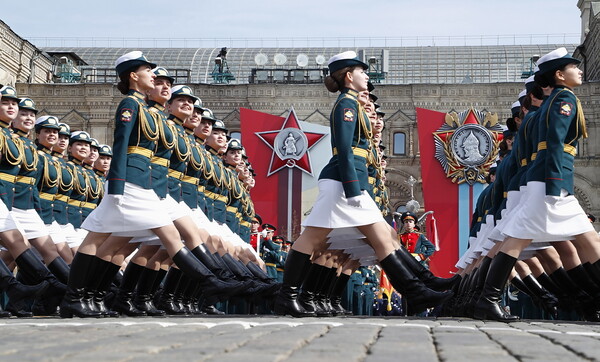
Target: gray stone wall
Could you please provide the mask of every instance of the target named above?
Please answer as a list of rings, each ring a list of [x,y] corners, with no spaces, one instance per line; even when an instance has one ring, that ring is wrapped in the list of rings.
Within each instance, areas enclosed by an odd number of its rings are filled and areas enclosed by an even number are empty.
[[[52,69],[53,63],[51,59],[46,56],[35,46],[12,31],[9,26],[0,20],[0,83],[13,85],[18,82],[44,83],[52,80]]]

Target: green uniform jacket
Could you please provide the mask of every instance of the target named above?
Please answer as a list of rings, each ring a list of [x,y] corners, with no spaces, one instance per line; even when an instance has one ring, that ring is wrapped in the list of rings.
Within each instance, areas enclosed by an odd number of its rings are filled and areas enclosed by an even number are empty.
[[[54,202],[53,213],[55,220],[61,225],[66,225],[68,222],[68,199],[71,195],[73,184],[73,175],[68,167],[67,162],[63,157],[63,155],[57,152],[53,152],[52,155],[60,169],[60,177],[58,187],[58,191],[56,199]]]
[[[537,156],[537,132],[540,115],[538,107],[533,106],[524,118],[520,127],[517,140],[519,144],[518,148],[520,168],[516,176],[511,181],[509,187],[509,191],[514,191],[519,190],[520,186],[526,185],[527,179],[527,172],[536,156]]]
[[[348,89],[343,89],[339,96],[330,115],[331,141],[334,155],[321,172],[319,179],[331,179],[339,181],[343,184],[345,195],[348,198],[360,195],[362,190],[369,190],[371,187],[368,182],[367,159],[371,149],[370,144],[371,130],[370,123],[357,100],[358,92]]]
[[[151,160],[151,166],[152,188],[160,199],[166,198],[168,191],[168,172],[170,160],[173,150],[175,140],[174,133],[174,126],[170,126],[167,122],[167,118],[164,107],[155,101],[148,101],[148,110],[159,130],[159,136],[154,154]]]
[[[87,172],[81,165],[82,162],[69,156],[69,162],[67,162],[67,166],[73,176],[73,181],[72,190],[70,194],[68,209],[68,221],[72,224],[75,229],[80,228],[81,224],[83,221],[81,203],[86,201],[88,184],[87,176]]]
[[[108,194],[123,195],[125,182],[129,182],[146,189],[152,189],[151,165],[151,156],[156,147],[158,136],[157,126],[153,118],[148,111],[143,94],[130,89],[129,95],[121,101],[116,110],[113,149],[113,156],[108,176]],[[134,151],[131,147],[137,147]]]
[[[58,192],[61,171],[60,168],[60,163],[51,154],[51,150],[38,143],[38,153],[40,160],[39,167],[41,175],[38,181],[37,185],[40,195],[40,210],[37,210],[45,224],[51,224],[55,219],[53,209],[54,209],[55,197]]]
[[[0,156],[0,186],[0,197],[10,211],[12,209],[14,196],[15,186],[14,178],[19,173],[22,155],[20,149],[23,145],[21,140],[17,137],[5,122],[0,121],[1,132],[0,133],[0,147],[1,151]]]
[[[13,132],[18,134],[23,145],[22,153],[23,157],[18,175],[15,184],[13,207],[23,210],[33,209],[40,210],[39,195],[36,185],[41,175],[39,168],[40,159],[34,143],[27,136],[27,134],[20,130],[14,128]]]
[[[175,123],[175,128],[177,132],[175,135],[176,141],[174,149],[171,156],[169,169],[170,169],[168,184],[170,196],[178,202],[183,201],[181,176],[176,177],[172,176],[172,171],[175,171],[183,175],[185,173],[191,153],[191,146],[190,144],[181,120],[170,114],[169,119]]]
[[[200,196],[204,194],[199,192],[199,180],[202,176],[202,169],[206,161],[201,148],[193,134],[188,135],[192,149],[190,159],[185,174],[187,177],[184,178],[182,185],[182,190],[184,202],[192,209],[200,208],[204,213],[204,208],[205,202],[203,196],[200,202]],[[202,208],[200,205],[202,202]]]
[[[546,196],[560,196],[561,189],[565,189],[569,195],[574,194],[574,174],[573,169],[575,149],[578,143],[578,139],[583,136],[584,119],[582,124],[583,115],[577,98],[571,90],[562,86],[557,86],[543,104],[539,111],[540,115],[537,156],[528,172],[528,181],[544,181],[546,185]]]

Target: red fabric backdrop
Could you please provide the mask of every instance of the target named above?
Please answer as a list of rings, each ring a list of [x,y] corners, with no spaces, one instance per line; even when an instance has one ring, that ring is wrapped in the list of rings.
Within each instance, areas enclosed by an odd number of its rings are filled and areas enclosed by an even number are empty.
[[[430,267],[433,273],[440,276],[450,276],[450,271],[454,271],[458,256],[458,185],[454,184],[446,176],[439,162],[435,157],[435,147],[433,133],[439,129],[444,122],[445,113],[418,108],[416,110],[418,128],[422,183],[424,203],[427,211],[433,210],[437,225],[440,251],[436,252],[432,257]]]

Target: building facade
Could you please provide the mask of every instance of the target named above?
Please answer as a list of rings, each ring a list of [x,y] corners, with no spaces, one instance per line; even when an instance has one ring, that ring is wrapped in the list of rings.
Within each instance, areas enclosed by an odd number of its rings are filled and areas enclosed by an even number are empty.
[[[387,181],[391,192],[392,209],[401,209],[410,198],[411,192],[407,180],[411,176],[420,181],[421,168],[415,108],[424,108],[442,112],[461,111],[471,108],[497,113],[500,120],[505,120],[510,115],[510,107],[524,87],[520,75],[528,70],[533,52],[550,50],[561,45],[553,44],[517,52],[512,48],[470,47],[466,49],[421,49],[412,67],[403,63],[389,67],[387,79],[383,79],[374,92],[379,98],[381,109],[386,112],[386,126],[383,138],[389,156]],[[54,115],[71,125],[73,130],[81,129],[89,132],[102,143],[112,144],[114,112],[122,96],[116,88],[113,75],[106,72],[108,60],[113,61],[128,49],[106,49],[96,53],[105,55],[103,59],[85,55],[94,51],[88,48],[50,49],[40,50],[27,41],[18,37],[6,24],[0,21],[0,83],[16,85],[19,95],[31,97],[36,103],[41,115]],[[170,62],[169,58],[152,57],[152,50],[148,50],[150,59],[169,68],[178,69],[179,80],[186,81],[207,106],[234,132],[240,129],[239,111],[242,107],[277,115],[285,115],[292,106],[301,120],[328,126],[328,116],[337,95],[328,92],[320,81],[311,82],[310,73],[302,82],[259,82],[248,76],[254,69],[251,61],[245,60],[245,69],[233,74],[245,74],[238,81],[221,84],[206,84],[215,51],[195,51],[196,55],[187,62],[192,65],[196,58],[205,58],[202,70]],[[585,111],[590,138],[581,142],[575,165],[575,193],[584,208],[596,215],[600,215],[600,71],[600,22],[597,15],[600,10],[598,3],[581,0],[579,5],[587,10],[586,38],[574,53],[584,60],[586,83],[577,90]],[[57,77],[58,64],[67,58],[86,62],[74,82]],[[477,59],[471,61],[471,71],[439,65],[445,61],[441,54],[470,54]],[[304,53],[329,55],[346,49],[287,49],[290,54]],[[387,61],[391,64],[392,60],[400,62],[417,50],[391,49]],[[419,181],[415,188],[415,197],[425,209]],[[464,63],[463,55],[454,55],[453,64]],[[427,61],[434,50],[439,59],[434,64]],[[379,51],[365,48],[364,56],[368,58]],[[230,63],[235,64],[235,53],[229,53]],[[493,58],[497,65],[485,67]],[[258,50],[251,50],[243,53],[255,54]],[[567,44],[572,52],[576,46]],[[498,60],[502,51],[504,59]],[[511,52],[519,56],[505,55]],[[189,53],[180,49],[181,54]],[[429,76],[435,71],[436,77]]]

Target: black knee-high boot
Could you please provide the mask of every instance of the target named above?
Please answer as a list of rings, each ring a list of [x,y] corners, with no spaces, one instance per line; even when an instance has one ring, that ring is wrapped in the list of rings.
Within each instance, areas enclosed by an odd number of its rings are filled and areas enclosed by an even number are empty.
[[[219,279],[203,264],[185,247],[184,247],[172,257],[173,261],[183,272],[201,283],[203,295],[208,298],[213,297],[229,297],[247,289],[248,285],[247,283],[241,283],[233,280],[229,281],[224,281]]]
[[[315,312],[308,312],[298,303],[297,299],[299,290],[310,264],[310,255],[302,253],[292,249],[288,254],[285,264],[283,282],[280,290],[275,300],[274,309],[275,314],[282,315],[291,315],[295,317],[305,317],[316,316]]]
[[[66,292],[67,286],[58,280],[35,254],[34,250],[28,249],[15,258],[15,261],[21,271],[31,280],[37,283],[45,280],[50,284],[44,296],[60,295],[61,297]]]
[[[279,287],[272,283],[264,283],[261,279],[256,277],[247,267],[244,263],[239,260],[235,260],[231,255],[226,254],[221,258],[227,265],[228,267],[239,279],[244,281],[248,286],[244,293],[252,297],[252,299],[267,298],[271,298],[278,291]]]
[[[262,283],[261,290],[259,297],[270,300],[276,296],[281,286],[281,283],[278,283],[276,279],[271,278],[256,264],[250,261],[244,266],[258,280]]]
[[[175,291],[174,301],[177,305],[180,310],[186,315],[192,314],[189,306],[185,302],[185,294],[190,286],[194,281],[192,278],[185,274],[183,274]]]
[[[455,296],[454,306],[451,312],[451,316],[458,317],[463,317],[465,313],[465,303],[468,296],[469,288],[472,278],[472,272],[464,275],[459,282],[457,292]]]
[[[418,278],[429,288],[436,291],[442,291],[452,289],[453,286],[460,281],[461,276],[457,274],[449,278],[441,278],[436,276],[428,269],[416,260],[406,248],[400,247],[396,252],[402,259],[417,278]]]
[[[133,295],[138,281],[144,267],[131,262],[127,266],[123,275],[122,281],[112,306],[113,310],[131,317],[139,317],[147,315],[145,311],[142,311],[136,308],[133,302]]]
[[[576,307],[579,311],[583,319],[587,321],[593,321],[597,322],[600,321],[600,310],[592,297],[581,288],[578,284],[573,281],[567,272],[562,266],[550,274],[550,277],[555,284],[561,289],[567,293],[576,304]]]
[[[91,283],[88,291],[90,296],[90,301],[94,306],[94,310],[95,310],[101,313],[106,317],[118,317],[119,313],[110,309],[106,306],[105,299],[116,275],[120,271],[120,266],[96,257],[96,276],[95,281]]]
[[[598,285],[600,285],[600,269],[597,269],[595,265],[589,262],[587,262],[583,264],[583,266],[585,270],[590,276],[594,282]]]
[[[342,298],[341,297],[344,290],[351,276],[343,273],[339,275],[341,276],[336,277],[331,290],[330,298],[332,307],[337,315],[352,315],[352,312],[347,310],[343,307],[341,302]]]
[[[520,277],[520,276],[517,275],[511,279],[510,282],[511,285],[521,292],[528,295],[532,297],[533,291],[532,293],[524,282]]]
[[[559,303],[558,307],[567,309],[572,308],[574,303],[571,303],[570,298],[561,288],[559,288],[546,272],[541,273],[536,279],[543,288],[547,290],[551,293],[558,298]]]
[[[63,318],[70,318],[74,316],[81,317],[102,317],[101,313],[90,309],[89,305],[84,300],[84,295],[85,289],[89,282],[89,271],[94,261],[95,256],[78,252],[75,255],[70,268],[69,281],[67,287],[67,291],[64,296],[60,305],[60,316]]]
[[[248,262],[248,264],[246,264],[247,269],[256,277],[260,280],[266,283],[271,284],[278,284],[276,280],[272,278],[269,277],[267,273],[262,270],[258,265],[252,262]]]
[[[160,287],[167,274],[168,271],[164,269],[160,268],[158,271],[158,274],[152,285],[151,294],[153,297],[154,302],[156,305],[156,301],[155,298]]]
[[[478,267],[472,270],[472,276],[465,292],[465,296],[463,300],[462,312],[464,317],[472,318],[474,306],[478,299],[480,293],[477,293],[477,288],[479,281],[482,276],[482,270]],[[486,276],[483,275],[484,281]]]
[[[152,291],[154,284],[160,273],[160,271],[156,271],[148,268],[144,268],[137,283],[137,290],[134,299],[134,304],[136,308],[147,313],[150,316],[165,316],[165,311],[156,308],[153,302]]]
[[[299,304],[308,312],[317,313],[317,315],[320,313],[324,313],[324,311],[320,311],[316,303],[316,299],[321,276],[321,273],[323,269],[320,265],[312,263],[309,268],[308,272],[303,284],[300,292],[297,299]]]
[[[58,315],[58,306],[62,298],[62,294],[57,296],[51,296],[36,298],[32,306],[32,312],[37,316],[47,316]],[[61,256],[55,258],[52,262],[48,264],[48,268],[57,279],[62,283],[67,284],[69,278],[70,268]],[[83,301],[87,301],[86,296]],[[90,275],[94,275],[92,272]],[[93,310],[95,309],[91,308],[89,309]]]
[[[333,307],[331,306],[329,298],[329,292],[331,288],[331,285],[337,273],[337,268],[333,268],[323,267],[317,293],[316,301],[317,307],[317,316],[326,316],[330,316],[334,315]],[[321,315],[319,313],[321,310]]]
[[[191,250],[192,254],[198,258],[207,268],[221,280],[229,281],[235,279],[235,276],[229,270],[218,263],[210,252],[205,245],[202,244],[197,247]]]
[[[576,284],[587,293],[591,296],[596,299],[600,299],[600,288],[593,280],[590,274],[585,270],[584,266],[581,264],[567,271],[567,273]]]
[[[69,276],[70,268],[66,262],[62,257],[58,256],[52,262],[48,264],[48,268],[57,278],[61,283],[67,284]]]
[[[547,290],[542,287],[537,281],[531,273],[525,277],[521,279],[527,288],[532,294],[530,294],[535,302],[549,315],[554,319],[556,319],[558,315],[558,299]]]
[[[479,266],[478,271],[476,277],[476,282],[474,287],[469,298],[465,311],[468,317],[472,317],[474,312],[474,308],[477,301],[483,290],[488,271],[491,264],[492,259],[486,256],[482,260]]]
[[[474,318],[486,320],[488,319],[505,322],[517,321],[520,318],[505,313],[498,303],[501,301],[501,296],[509,276],[518,258],[515,258],[500,251],[492,260],[487,275],[484,287],[477,303],[474,309]]]
[[[419,313],[430,307],[435,307],[451,296],[453,292],[436,292],[426,287],[407,267],[402,258],[395,253],[391,253],[379,262],[386,273],[393,287],[400,292],[407,302],[407,313],[411,315]]]
[[[20,317],[32,317],[33,313],[25,310],[25,305],[23,302],[24,299],[28,299],[35,298],[43,294],[48,287],[48,282],[44,281],[36,285],[24,285],[17,281],[12,272],[4,262],[0,258],[0,290],[6,293],[9,300],[6,309],[5,315],[10,316],[11,314]]]
[[[157,308],[165,311],[169,315],[180,315],[185,313],[180,310],[174,300],[175,296],[175,292],[180,280],[183,273],[178,269],[172,266],[167,273],[164,280],[163,287],[162,291],[159,297]]]

